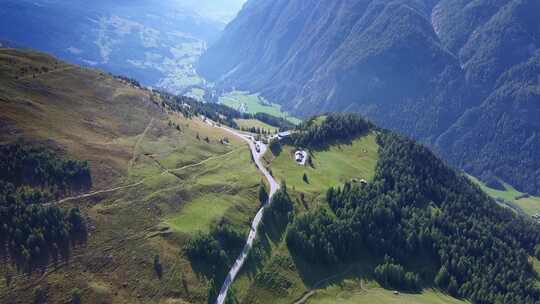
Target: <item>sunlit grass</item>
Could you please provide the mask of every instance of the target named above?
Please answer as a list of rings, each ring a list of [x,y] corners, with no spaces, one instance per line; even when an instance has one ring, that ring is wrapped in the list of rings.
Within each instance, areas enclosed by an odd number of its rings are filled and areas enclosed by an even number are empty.
[[[369,134],[353,141],[351,144],[342,144],[332,146],[326,150],[318,151],[311,151],[313,158],[313,168],[306,164],[306,166],[301,166],[296,163],[294,159],[295,148],[290,146],[285,146],[279,155],[273,155],[271,151],[268,151],[264,158],[270,162],[270,167],[275,178],[280,181],[285,181],[289,187],[293,188],[298,191],[312,193],[318,193],[326,191],[329,187],[338,186],[353,179],[359,180],[362,179],[369,180],[373,178],[376,164],[378,159],[378,146],[376,142],[374,134]],[[308,182],[303,181],[303,174],[307,174]]]
[[[396,294],[391,290],[384,289],[380,287],[374,282],[355,280],[346,280],[342,283],[332,285],[322,290],[316,292],[314,296],[309,299],[306,303],[315,304],[332,304],[336,303],[347,304],[435,304],[461,304],[470,303],[465,301],[456,299],[431,289],[423,290],[421,293],[413,294],[402,293]]]
[[[489,195],[494,198],[500,198],[504,200],[514,204],[520,208],[524,212],[529,215],[533,215],[540,212],[540,197],[532,196],[527,197],[523,197],[524,193],[517,190],[510,185],[503,182],[503,186],[505,187],[505,190],[499,190],[491,188],[487,186],[476,178],[472,176],[469,176],[470,179],[476,183]]]

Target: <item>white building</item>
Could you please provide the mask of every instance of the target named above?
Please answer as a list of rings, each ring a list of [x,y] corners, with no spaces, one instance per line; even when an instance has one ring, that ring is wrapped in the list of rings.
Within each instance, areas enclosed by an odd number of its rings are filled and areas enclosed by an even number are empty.
[[[306,151],[301,150],[297,150],[294,155],[295,159],[296,162],[301,165],[305,165],[306,161],[308,156]]]

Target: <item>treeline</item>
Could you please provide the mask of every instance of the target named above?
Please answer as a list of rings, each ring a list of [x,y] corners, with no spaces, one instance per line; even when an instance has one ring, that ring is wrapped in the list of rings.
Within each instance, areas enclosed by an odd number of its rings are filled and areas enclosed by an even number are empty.
[[[375,266],[374,273],[375,277],[384,287],[398,288],[415,291],[419,289],[421,285],[421,280],[419,275],[413,272],[406,272],[404,267],[398,263],[388,256],[385,256],[384,262],[376,267]]]
[[[216,299],[222,284],[226,277],[228,271],[243,248],[246,237],[246,235],[228,223],[222,223],[211,229],[210,233],[200,233],[191,238],[184,247],[184,254],[188,257],[192,267],[196,273],[201,274],[209,280],[210,284],[208,292],[208,299]]]
[[[85,240],[86,236],[86,225],[78,209],[65,210],[44,204],[67,193],[84,189],[91,186],[91,178],[87,162],[59,159],[50,151],[44,148],[27,146],[22,143],[0,145],[0,257],[9,257],[18,269],[28,272],[39,266],[47,264],[50,258],[56,259],[69,256],[71,244]],[[7,282],[9,285],[9,274]]]
[[[395,134],[383,132],[378,135],[380,157],[373,182],[365,186],[346,184],[341,188],[328,190],[326,198],[332,212],[322,209],[308,213],[295,219],[287,233],[287,243],[291,251],[303,256],[312,263],[328,264],[354,261],[359,253],[366,250],[374,256],[388,256],[382,263],[374,268],[375,277],[384,285],[405,289],[415,289],[424,284],[429,285],[434,283],[454,296],[469,298],[474,303],[539,303],[540,292],[536,287],[536,277],[528,261],[528,257],[539,253],[540,230],[537,224],[500,207],[466,178],[445,165],[427,149]],[[438,269],[436,277],[423,274],[418,275],[406,267],[419,256],[433,257]]]
[[[284,181],[281,185],[279,190],[275,192],[269,205],[265,211],[265,216],[273,216],[277,218],[281,218],[286,217],[284,218],[292,217],[291,213],[293,210],[293,203],[288,191],[288,190],[286,185]]]
[[[295,132],[288,137],[287,141],[296,146],[314,148],[322,148],[335,142],[340,141],[347,141],[353,139],[359,135],[368,131],[374,126],[358,114],[348,113],[331,113],[325,115],[313,118],[301,124],[297,127]]]
[[[254,114],[242,113],[234,109],[224,105],[216,103],[205,103],[186,96],[179,96],[163,92],[159,92],[160,96],[163,98],[164,102],[171,110],[182,113],[186,117],[192,117],[202,115],[218,123],[234,128],[239,128],[234,119],[256,119],[282,130],[286,130],[295,126],[283,118],[275,117],[265,113],[260,113]]]
[[[191,261],[197,261],[207,263],[212,270],[206,274],[212,278],[224,271],[231,265],[239,252],[238,249],[241,249],[245,239],[243,234],[229,225],[220,225],[212,229],[211,233],[201,233],[190,239],[184,249],[186,254]]]
[[[159,93],[163,100],[163,105],[174,111],[178,112],[189,118],[202,115],[218,123],[235,128],[239,127],[234,120],[241,117],[241,113],[233,109],[220,104],[212,103],[203,103],[186,96],[179,96],[164,92],[159,92]]]
[[[240,130],[243,131],[250,132],[255,134],[266,135],[271,135],[275,133],[276,132],[272,132],[269,130],[264,128],[256,127],[248,127],[250,128],[244,127],[240,127]]]
[[[142,88],[141,84],[136,80],[132,78],[125,76],[120,75],[116,75],[110,74],[111,76],[132,85],[133,86],[140,88]]]

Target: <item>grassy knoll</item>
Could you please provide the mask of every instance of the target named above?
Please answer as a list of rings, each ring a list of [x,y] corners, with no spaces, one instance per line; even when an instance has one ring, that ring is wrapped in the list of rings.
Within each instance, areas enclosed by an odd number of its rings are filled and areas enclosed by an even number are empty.
[[[224,131],[213,128],[197,118],[189,119],[162,109],[160,97],[148,91],[137,88],[101,72],[69,65],[39,53],[0,49],[0,142],[10,142],[20,138],[33,143],[45,144],[60,154],[65,154],[75,159],[89,160],[93,183],[93,191],[125,186],[124,188],[62,203],[60,207],[79,207],[88,224],[88,238],[85,244],[74,249],[69,261],[59,261],[41,273],[36,273],[29,276],[16,272],[11,284],[7,287],[4,276],[0,276],[0,303],[33,303],[34,288],[46,290],[49,303],[69,303],[72,289],[81,289],[83,303],[207,303],[210,283],[194,269],[190,262],[183,254],[183,247],[193,231],[206,231],[218,222],[226,222],[247,232],[248,226],[257,209],[257,187],[262,177],[251,163],[247,145]],[[154,259],[157,254],[160,258],[163,271],[160,278],[154,267]],[[219,139],[230,138],[230,144],[222,144]]]
[[[281,110],[281,106],[276,104],[270,103],[262,97],[257,94],[250,94],[245,92],[239,91],[234,91],[224,95],[220,97],[220,102],[237,110],[253,114],[258,113],[267,113],[274,116],[279,117],[285,118],[293,123],[297,124],[301,121],[297,118],[296,118]]]
[[[421,293],[415,294],[400,293],[399,295],[395,295],[391,290],[387,290],[379,287],[377,283],[373,282],[357,280],[346,280],[339,283],[331,285],[323,289],[318,291],[305,302],[311,304],[325,304],[336,303],[347,304],[351,303],[360,304],[464,304],[469,302],[456,299],[449,296],[433,290],[425,290]]]
[[[262,227],[252,256],[232,286],[232,294],[239,303],[376,303],[463,304],[468,302],[458,300],[432,289],[427,289],[417,294],[406,294],[394,295],[392,290],[381,288],[373,279],[373,270],[383,257],[375,257],[367,252],[362,254],[356,263],[348,264],[335,264],[328,267],[308,263],[290,252],[284,239],[286,223],[278,223],[273,220],[266,220]],[[339,185],[352,179],[372,180],[378,157],[378,146],[375,140],[375,134],[371,133],[355,140],[349,145],[332,146],[326,150],[314,152],[314,168],[298,166],[293,159],[293,147],[285,146],[279,151],[269,151],[265,156],[266,162],[278,180],[286,180],[289,191],[295,202],[296,217],[314,206],[310,203],[319,201],[319,195],[329,187]],[[430,277],[432,269],[428,257],[419,257],[417,261],[410,261],[409,267]],[[298,197],[299,192],[307,194],[308,206],[302,207]],[[306,172],[310,183],[303,182],[302,177]],[[298,302],[301,298],[305,302]]]
[[[370,180],[373,176],[378,157],[377,158],[378,147],[374,134],[369,134],[353,141],[351,144],[344,144],[332,146],[326,150],[318,151],[309,151],[313,158],[313,167],[297,165],[294,159],[295,148],[287,145],[283,146],[281,151],[276,156],[270,149],[264,157],[270,167],[275,178],[281,181],[285,180],[288,186],[298,191],[315,194],[324,191],[330,187],[340,185],[353,179],[363,179]],[[305,173],[309,179],[307,183],[302,179]]]
[[[272,133],[278,132],[278,128],[275,127],[265,123],[256,119],[236,119],[235,121],[241,129],[242,128],[251,128],[253,127],[258,128],[269,131]]]
[[[520,192],[507,183],[503,183],[505,190],[499,190],[491,188],[487,186],[476,178],[470,175],[469,178],[479,185],[484,191],[495,199],[499,198],[504,200],[519,208],[521,210],[528,215],[533,215],[540,212],[540,197],[531,196],[527,197],[523,197],[524,193]]]
[[[327,279],[338,280],[342,278],[339,274],[348,272],[350,265],[334,265],[330,268],[314,267],[291,255],[284,241],[284,223],[269,222],[264,224],[259,235],[254,256],[261,257],[250,259],[232,287],[232,294],[242,303],[293,303],[311,289]],[[298,205],[298,193],[310,194],[307,199],[316,197],[330,187],[340,185],[352,179],[365,179],[370,180],[373,176],[378,157],[378,146],[375,141],[375,134],[369,134],[355,140],[350,144],[335,145],[324,151],[312,151],[314,158],[313,162],[314,168],[308,166],[304,167],[297,165],[293,158],[294,148],[289,146],[283,146],[281,151],[268,151],[264,158],[277,180],[286,180],[288,188]],[[305,172],[309,178],[309,183],[305,183],[301,178]],[[299,205],[295,209],[299,212],[304,212],[305,208]]]

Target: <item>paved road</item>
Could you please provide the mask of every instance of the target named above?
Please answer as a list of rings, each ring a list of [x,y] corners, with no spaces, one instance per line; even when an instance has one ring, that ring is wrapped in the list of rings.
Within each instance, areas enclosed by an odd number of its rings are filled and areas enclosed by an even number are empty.
[[[261,222],[266,205],[264,205],[258,212],[252,222],[250,232],[246,241],[246,243],[241,253],[231,268],[223,284],[215,304],[224,304],[230,286],[239,272],[245,261],[257,235],[257,228]],[[254,143],[251,137],[225,127],[219,127],[244,140],[248,143],[255,162],[259,170],[265,177],[270,185],[269,198],[269,203],[272,197],[279,188],[278,184],[263,165],[261,159],[268,147],[261,142]],[[256,146],[258,144],[260,148],[258,153]]]

